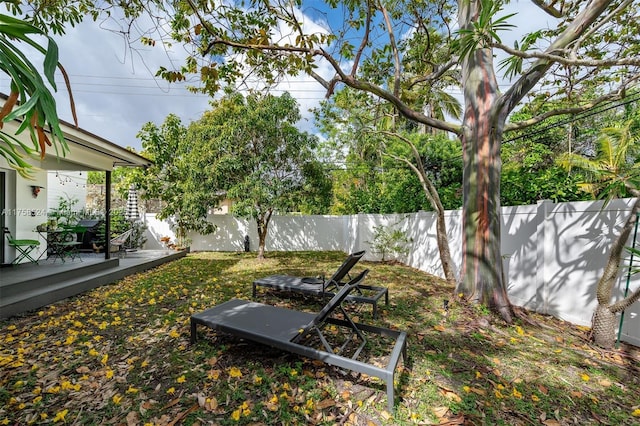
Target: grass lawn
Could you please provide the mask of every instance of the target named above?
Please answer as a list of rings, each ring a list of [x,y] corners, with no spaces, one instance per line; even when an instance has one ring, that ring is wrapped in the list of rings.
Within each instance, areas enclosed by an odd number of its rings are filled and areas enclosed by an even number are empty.
[[[267,261],[257,262],[253,253],[193,253],[182,259],[26,315],[0,322],[0,425],[59,424],[175,425],[238,424],[347,424],[549,425],[640,425],[640,348],[624,345],[617,351],[602,351],[587,343],[587,329],[533,313],[514,325],[506,325],[482,309],[461,304],[442,280],[408,267],[360,261],[352,272],[370,268],[367,284],[389,287],[390,307],[382,305],[378,320],[371,319],[371,305],[350,307],[356,320],[407,331],[409,361],[401,364],[397,377],[395,413],[387,413],[384,383],[283,352],[199,328],[200,338],[194,346],[189,344],[189,315],[235,297],[250,299],[252,280],[278,272],[302,276],[330,274],[342,263],[345,253],[267,253]],[[320,305],[312,299],[261,290],[258,301],[303,310],[316,311]],[[382,348],[373,344],[366,355],[378,357]],[[443,309],[444,301],[449,299],[449,310]]]

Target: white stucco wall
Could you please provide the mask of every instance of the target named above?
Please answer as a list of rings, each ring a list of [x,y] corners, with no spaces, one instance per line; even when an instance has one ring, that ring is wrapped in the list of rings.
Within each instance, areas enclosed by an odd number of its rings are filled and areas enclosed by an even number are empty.
[[[5,159],[0,158],[0,172],[5,173],[5,185],[2,189],[5,193],[5,205],[2,211],[4,226],[8,227],[14,237],[18,239],[32,239],[41,241],[40,247],[35,253],[38,258],[46,249],[45,239],[36,232],[36,226],[46,220],[47,214],[47,200],[46,193],[43,188],[35,198],[32,193],[32,186],[46,186],[46,171],[34,171],[32,180],[23,178],[14,170],[8,167]],[[9,263],[16,257],[15,249],[8,246],[7,238],[3,238],[5,257],[2,261]]]
[[[57,207],[61,196],[64,199],[75,199],[79,201],[74,207],[75,210],[80,210],[84,208],[86,204],[86,196],[87,192],[86,188],[87,172],[71,171],[49,171],[47,177],[46,192],[48,203],[48,208],[51,209]]]

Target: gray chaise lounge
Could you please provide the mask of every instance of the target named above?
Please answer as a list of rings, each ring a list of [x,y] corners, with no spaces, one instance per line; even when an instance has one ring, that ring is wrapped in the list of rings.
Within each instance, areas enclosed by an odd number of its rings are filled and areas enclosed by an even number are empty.
[[[323,278],[305,277],[299,277],[287,275],[271,275],[254,281],[252,293],[254,300],[257,294],[257,287],[264,287],[276,290],[293,292],[329,298],[334,296],[344,283],[343,281],[345,277],[349,277],[349,272],[364,255],[366,251],[361,251],[350,254],[332,276],[327,281]],[[373,309],[373,318],[377,318],[378,306],[378,302],[383,296],[386,305],[389,305],[388,289],[383,287],[378,287],[361,284],[353,293],[347,297],[347,300],[352,301],[371,304]]]
[[[191,342],[195,343],[197,339],[197,326],[201,325],[242,338],[270,346],[356,372],[379,378],[386,383],[389,412],[393,412],[394,402],[394,374],[401,355],[406,362],[406,332],[353,322],[341,305],[351,291],[355,290],[369,272],[365,270],[350,282],[343,285],[340,289],[318,314],[287,309],[245,300],[233,299],[209,309],[191,316]],[[390,337],[394,341],[386,367],[379,367],[357,359],[367,342],[364,333],[371,333],[376,335]],[[333,348],[321,330],[327,324],[338,326],[348,331],[349,335],[339,348]],[[351,356],[346,356],[346,349],[350,342],[356,343],[359,339],[360,343]],[[321,344],[312,344],[312,336],[316,336]],[[340,319],[332,316],[337,310],[342,314]]]

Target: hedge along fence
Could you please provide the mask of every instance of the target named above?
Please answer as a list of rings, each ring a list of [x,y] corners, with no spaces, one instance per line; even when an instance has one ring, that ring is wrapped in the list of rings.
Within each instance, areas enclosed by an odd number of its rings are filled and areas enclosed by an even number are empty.
[[[588,202],[558,203],[543,201],[535,205],[508,207],[502,208],[501,244],[510,300],[515,305],[560,318],[579,325],[589,325],[596,306],[596,286],[608,257],[609,250],[628,214],[632,199],[612,200],[605,206],[602,201]],[[376,227],[402,230],[408,238],[407,253],[395,258],[406,265],[443,277],[437,246],[434,213],[421,211],[416,213],[387,215],[361,214],[346,216],[311,216],[289,215],[272,217],[266,244],[266,251],[316,251],[337,250],[347,253],[367,249],[365,260],[381,260],[381,254],[370,250]],[[251,251],[256,250],[258,241],[255,223],[227,215],[211,215],[209,219],[218,226],[217,233],[204,236],[190,233],[191,251],[244,251],[245,236],[249,237]],[[448,236],[453,259],[459,271],[462,245],[461,210],[446,212]],[[640,302],[636,302],[625,314],[621,337],[625,341],[640,346]],[[169,222],[157,220],[154,215],[147,215],[148,234],[146,249],[162,248],[161,236],[174,236]],[[626,284],[628,261],[623,264],[615,295],[622,298]],[[633,275],[629,287],[635,290],[640,284],[640,275]]]

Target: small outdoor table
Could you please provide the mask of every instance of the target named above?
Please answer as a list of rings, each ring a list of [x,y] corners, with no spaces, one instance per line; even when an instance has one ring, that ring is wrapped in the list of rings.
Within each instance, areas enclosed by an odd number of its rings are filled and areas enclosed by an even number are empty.
[[[54,259],[59,258],[63,263],[68,258],[72,260],[79,257],[82,260],[79,254],[78,249],[82,243],[77,241],[76,228],[69,228],[67,229],[59,229],[47,231],[47,241],[49,256]]]

